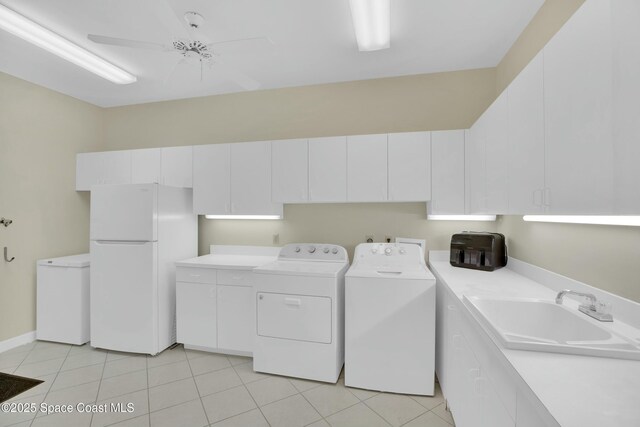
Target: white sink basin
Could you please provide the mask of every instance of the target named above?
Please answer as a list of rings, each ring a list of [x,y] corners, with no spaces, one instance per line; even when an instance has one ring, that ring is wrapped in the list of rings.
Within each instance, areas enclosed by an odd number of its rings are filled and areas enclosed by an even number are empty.
[[[597,321],[574,309],[550,301],[535,299],[496,298],[465,296],[464,302],[472,312],[507,348],[516,349],[628,359],[640,360],[640,346],[602,326]]]

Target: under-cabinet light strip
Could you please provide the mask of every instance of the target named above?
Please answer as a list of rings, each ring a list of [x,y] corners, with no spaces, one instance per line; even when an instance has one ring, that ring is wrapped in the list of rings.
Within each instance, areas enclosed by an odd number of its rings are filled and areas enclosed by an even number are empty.
[[[240,219],[261,220],[276,220],[283,219],[278,215],[206,215],[205,217],[208,219]]]
[[[619,216],[578,215],[525,215],[523,217],[524,221],[535,222],[568,223],[603,225],[637,226],[640,226],[640,216],[627,216],[623,215]]]
[[[112,64],[83,48],[4,6],[0,4],[0,28],[24,40],[50,52],[95,74],[117,84],[127,84],[135,82],[138,78],[128,72]]]

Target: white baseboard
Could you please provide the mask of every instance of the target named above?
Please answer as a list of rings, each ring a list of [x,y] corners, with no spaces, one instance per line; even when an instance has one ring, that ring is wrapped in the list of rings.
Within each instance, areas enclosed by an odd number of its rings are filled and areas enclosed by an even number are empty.
[[[11,338],[0,342],[0,353],[10,350],[19,346],[33,342],[36,338],[36,331],[32,331],[22,335]]]

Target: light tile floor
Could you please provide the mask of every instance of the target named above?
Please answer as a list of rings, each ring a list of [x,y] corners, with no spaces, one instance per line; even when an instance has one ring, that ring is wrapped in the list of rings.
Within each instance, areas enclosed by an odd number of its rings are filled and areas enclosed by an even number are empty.
[[[0,354],[0,371],[45,380],[42,384],[11,399],[8,403],[35,404],[38,410],[43,402],[49,405],[72,405],[75,412],[48,414],[41,412],[6,413],[0,410],[0,427],[9,426],[81,427],[88,426],[148,427],[261,426],[367,426],[451,427],[454,423],[449,413],[445,410],[443,397],[438,385],[435,397],[412,396],[382,393],[345,387],[343,376],[336,385],[253,372],[251,358],[186,350],[181,346],[167,350],[154,357],[93,349],[89,345],[75,346],[46,342],[34,342]],[[79,413],[76,406],[79,402],[96,405],[109,404],[133,404],[134,411]]]

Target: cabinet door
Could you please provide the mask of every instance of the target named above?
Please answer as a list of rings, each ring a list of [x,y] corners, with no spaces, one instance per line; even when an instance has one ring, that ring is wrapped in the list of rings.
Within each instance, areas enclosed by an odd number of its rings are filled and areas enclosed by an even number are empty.
[[[202,284],[196,283],[176,282],[176,309],[177,341],[186,345],[199,346],[211,348],[217,348],[217,337],[216,306],[217,292],[215,284]]]
[[[487,121],[485,125],[486,138],[485,153],[485,181],[486,201],[485,212],[492,214],[506,214],[508,211],[508,152],[507,127],[507,92],[503,92],[494,102],[489,108],[486,113]]]
[[[217,214],[221,215],[230,214],[230,144],[214,144],[193,147],[193,197],[194,213],[199,214]]]
[[[347,199],[347,152],[346,137],[330,137],[326,138],[316,138],[308,140],[309,148],[309,200],[316,202],[345,202]]]
[[[161,153],[161,163],[162,167],[161,176],[161,183],[170,186],[188,188],[192,188],[193,162],[193,147],[189,146],[183,147],[172,147],[162,148]]]
[[[612,209],[613,179],[612,108],[612,53],[610,19],[611,15],[610,2],[603,0],[585,2],[549,42],[544,49],[545,162],[546,183],[549,190],[545,201],[549,206],[549,213],[566,214],[595,214],[610,213]]]
[[[640,169],[637,164],[640,157],[640,128],[638,121],[640,114],[640,78],[640,24],[640,3],[636,0],[617,0],[612,3],[612,18],[614,57],[613,94],[614,98],[613,117],[614,142],[615,146],[614,154],[615,214],[623,214],[638,215],[640,211]]]
[[[393,133],[388,135],[388,201],[426,201],[431,199],[431,175],[430,171],[431,161],[431,132],[410,132],[406,133]]]
[[[218,285],[217,290],[218,324],[218,348],[226,350],[245,352],[252,352],[255,332],[255,324],[254,293],[252,287],[240,286],[232,286]]]
[[[347,200],[351,202],[374,202],[387,200],[387,134],[372,134],[374,135],[347,136]]]
[[[465,161],[465,130],[455,130],[453,131],[440,131],[431,133],[431,200],[428,205],[430,214],[465,214],[465,175],[464,171]]]
[[[231,213],[243,215],[282,215],[282,205],[271,202],[271,147],[270,142],[259,142],[239,143],[231,144]]]
[[[486,181],[485,173],[486,169],[485,156],[486,135],[485,130],[485,117],[483,114],[476,122],[468,132],[469,138],[465,138],[465,206],[466,213],[471,214],[482,214],[487,213],[486,194]]]
[[[131,150],[132,170],[132,184],[157,183],[161,183],[161,149],[147,149]]]
[[[100,157],[102,153],[79,153],[76,157],[76,191],[90,191],[93,185],[101,184],[102,174],[102,162]]]
[[[101,152],[99,156],[102,162],[101,173],[102,171],[102,184],[130,184],[132,177],[132,164],[131,151],[113,151],[111,152]]]
[[[510,214],[530,214],[543,212],[542,198],[544,186],[544,123],[543,72],[543,56],[542,52],[536,56],[508,87],[508,135],[509,149],[508,153],[509,181],[508,197]]]
[[[278,203],[302,203],[308,201],[308,144],[306,139],[293,139],[289,140],[272,141],[272,201]]]
[[[494,386],[490,380],[481,371],[481,376],[475,380],[475,389],[481,410],[481,426],[486,427],[515,427],[515,422],[511,417],[503,405]]]

